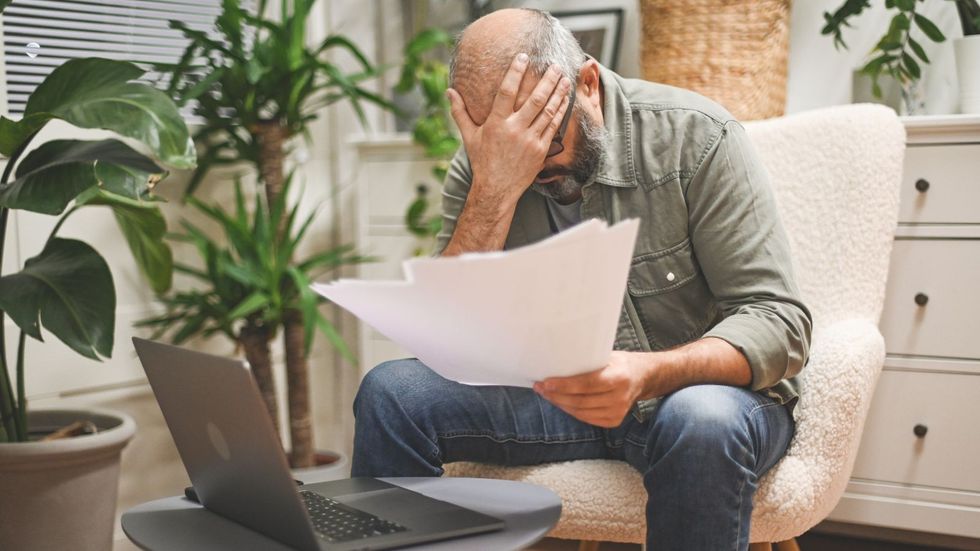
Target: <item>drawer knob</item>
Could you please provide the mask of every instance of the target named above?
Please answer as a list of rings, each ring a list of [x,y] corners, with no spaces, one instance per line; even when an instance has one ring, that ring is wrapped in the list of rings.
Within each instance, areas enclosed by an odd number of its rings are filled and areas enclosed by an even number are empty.
[[[928,429],[926,425],[920,424],[916,424],[913,429],[915,436],[919,438],[923,438],[927,433]]]
[[[927,180],[920,178],[915,183],[915,187],[917,191],[925,193],[929,188],[931,184]]]
[[[914,298],[915,303],[920,306],[924,306],[928,303],[929,299],[928,295],[924,293],[917,293]]]

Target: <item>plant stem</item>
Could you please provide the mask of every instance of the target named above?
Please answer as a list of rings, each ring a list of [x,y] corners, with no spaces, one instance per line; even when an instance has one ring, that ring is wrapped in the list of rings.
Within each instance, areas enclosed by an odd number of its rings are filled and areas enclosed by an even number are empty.
[[[313,427],[310,403],[309,370],[306,348],[303,313],[297,309],[288,309],[284,314],[283,326],[284,330],[283,346],[285,351],[291,450],[289,456],[290,464],[293,468],[314,467]]]
[[[14,411],[16,404],[6,359],[4,321],[4,312],[0,309],[0,423],[3,427],[6,437],[16,439],[17,432],[14,417]],[[5,234],[9,209],[0,207],[0,263],[2,263],[3,255],[3,244],[5,240]],[[7,172],[5,172],[4,182]]]
[[[11,386],[11,382],[5,361],[0,357],[0,428],[4,432],[0,437],[0,441],[6,441],[10,438],[16,439],[16,427],[14,417],[14,409],[16,406]]]
[[[249,322],[240,330],[239,342],[243,348],[248,361],[273,425],[276,431],[277,435],[281,433],[279,425],[278,404],[275,387],[270,350],[270,344],[271,336],[269,330],[264,327]]]
[[[265,192],[269,209],[273,208],[283,191],[284,182],[283,159],[284,155],[283,148],[287,138],[286,130],[278,119],[259,122],[252,130],[253,135],[259,146],[259,169],[262,182],[265,187]],[[282,239],[285,228],[285,215],[279,221],[276,231],[276,240]]]
[[[12,385],[7,365],[5,339],[5,312],[0,309],[0,425],[3,425],[7,438],[12,437],[16,440],[16,428],[12,413],[17,404],[13,394]],[[9,213],[9,208],[0,207],[0,267],[3,262],[5,237]],[[6,182],[13,164],[13,159],[9,159],[4,171],[3,176],[0,182]]]
[[[18,432],[18,439],[23,442],[28,441],[27,422],[27,400],[25,388],[24,358],[26,339],[26,335],[24,331],[20,331],[19,335],[16,372],[17,370],[17,382],[18,388],[17,392],[19,397],[18,404],[18,413],[16,417]]]
[[[4,425],[6,434],[8,438],[12,435],[18,440],[17,428],[21,423],[11,417],[15,408],[20,409],[14,396],[7,363],[5,333],[5,312],[0,309],[0,424]],[[38,132],[36,131],[24,140],[7,160],[3,173],[0,177],[0,185],[7,183],[19,158],[23,154]],[[5,247],[6,231],[9,219],[9,208],[0,207],[0,271],[2,271]]]
[[[79,206],[75,205],[61,216],[49,235],[48,239],[45,243],[45,247],[54,238],[56,234],[69,216],[77,210],[78,210]]]

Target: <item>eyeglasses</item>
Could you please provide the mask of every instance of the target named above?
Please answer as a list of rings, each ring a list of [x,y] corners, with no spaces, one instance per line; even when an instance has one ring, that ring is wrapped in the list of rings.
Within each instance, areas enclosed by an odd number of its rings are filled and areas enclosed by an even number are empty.
[[[573,83],[571,90],[571,94],[568,106],[564,115],[560,126],[552,140],[546,158],[557,155],[564,151],[563,139],[571,117],[575,100],[575,87]]]

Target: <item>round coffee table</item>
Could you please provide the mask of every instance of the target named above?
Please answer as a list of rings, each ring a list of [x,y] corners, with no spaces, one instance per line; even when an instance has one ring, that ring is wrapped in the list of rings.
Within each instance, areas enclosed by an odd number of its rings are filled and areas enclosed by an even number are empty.
[[[558,521],[561,511],[561,498],[546,488],[531,484],[511,481],[469,478],[381,478],[386,482],[412,490],[433,498],[453,503],[503,520],[507,524],[503,530],[479,535],[413,546],[412,550],[496,550],[521,549],[541,539]],[[154,551],[239,550],[285,551],[289,548],[263,535],[208,511],[198,504],[183,497],[170,497],[142,504],[125,512],[120,522],[127,536],[140,547]]]

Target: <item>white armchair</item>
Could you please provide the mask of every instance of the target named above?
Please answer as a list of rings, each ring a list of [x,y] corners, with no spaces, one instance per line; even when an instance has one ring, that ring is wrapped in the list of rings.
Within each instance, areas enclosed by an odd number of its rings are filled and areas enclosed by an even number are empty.
[[[824,519],[836,504],[847,485],[876,381],[884,361],[884,343],[877,324],[882,308],[890,253],[898,215],[899,193],[905,139],[904,128],[892,110],[875,105],[854,105],[813,111],[776,119],[745,124],[750,136],[769,171],[782,218],[792,245],[798,281],[815,323],[809,362],[801,373],[802,391],[796,414],[797,430],[784,458],[762,478],[755,497],[750,541],[766,543],[793,539]],[[563,515],[550,536],[587,541],[644,542],[646,496],[640,474],[626,463],[606,460],[585,460],[526,467],[503,467],[473,463],[447,464],[446,475],[486,477],[526,481],[550,487],[563,498]]]

